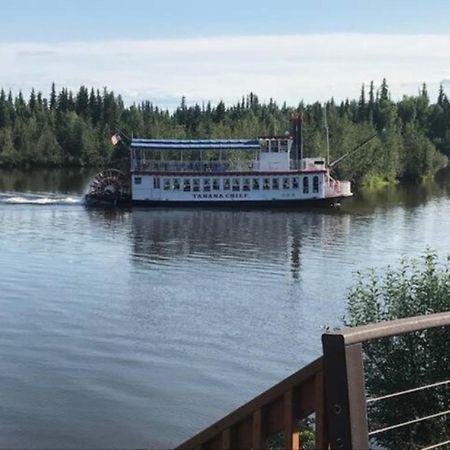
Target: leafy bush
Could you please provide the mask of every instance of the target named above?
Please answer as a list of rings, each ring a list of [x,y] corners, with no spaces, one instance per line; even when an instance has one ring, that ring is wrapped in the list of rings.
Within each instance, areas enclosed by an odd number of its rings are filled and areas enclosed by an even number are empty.
[[[419,259],[403,259],[398,268],[389,267],[381,273],[372,270],[367,273],[358,273],[356,283],[348,295],[348,309],[345,321],[348,326],[356,326],[376,322],[446,311],[450,311],[450,259],[441,262],[433,252],[428,251]],[[364,361],[366,377],[366,388],[369,397],[375,397],[450,379],[450,331],[448,327],[444,329],[426,330],[392,338],[379,340],[364,344]],[[448,385],[441,386],[369,404],[369,430],[377,429],[447,410],[450,404]],[[376,435],[376,441],[387,448],[406,449],[421,448],[449,438],[450,420],[448,415]]]

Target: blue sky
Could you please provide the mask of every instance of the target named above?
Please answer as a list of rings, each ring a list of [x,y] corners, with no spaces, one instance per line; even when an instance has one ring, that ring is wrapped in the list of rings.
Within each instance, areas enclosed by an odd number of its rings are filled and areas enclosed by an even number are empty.
[[[53,80],[57,86],[77,90],[81,84],[101,89],[105,86],[123,95],[127,103],[147,99],[159,105],[171,108],[178,104],[181,96],[186,96],[188,103],[223,100],[234,103],[250,91],[256,92],[264,101],[270,98],[293,105],[301,101],[358,98],[362,83],[380,83],[383,77],[387,78],[393,98],[415,94],[423,81],[428,84],[431,95],[436,93],[440,83],[450,86],[450,0],[419,1],[415,0],[359,0],[261,1],[251,0],[193,0],[189,1],[169,0],[0,0],[0,87],[27,94],[33,87],[47,95]]]
[[[22,40],[45,41],[93,40],[118,38],[137,39],[228,35],[271,35],[301,33],[329,33],[350,32],[373,33],[447,33],[450,19],[450,2],[446,0],[421,1],[413,0],[379,0],[375,1],[361,0],[283,0],[276,1],[252,0],[169,0],[15,0],[0,0],[2,22],[0,32],[0,40],[17,41]]]

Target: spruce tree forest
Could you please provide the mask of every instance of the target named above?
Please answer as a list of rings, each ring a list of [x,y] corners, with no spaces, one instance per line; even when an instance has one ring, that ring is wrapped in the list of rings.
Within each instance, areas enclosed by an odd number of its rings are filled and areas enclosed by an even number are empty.
[[[114,152],[110,139],[117,127],[129,135],[151,138],[255,138],[259,136],[280,135],[291,130],[291,116],[302,113],[304,120],[304,156],[326,156],[326,134],[324,128],[325,110],[329,129],[331,162],[351,150],[374,134],[375,138],[336,168],[336,175],[360,184],[375,184],[400,180],[415,181],[432,175],[447,164],[447,159],[450,155],[450,102],[442,86],[435,102],[430,101],[425,84],[421,86],[416,96],[405,96],[399,101],[392,101],[387,82],[383,80],[380,86],[362,86],[359,99],[336,102],[332,99],[323,104],[318,102],[311,104],[299,103],[295,108],[271,100],[267,103],[261,103],[256,94],[250,93],[233,105],[226,106],[222,101],[215,105],[207,104],[187,106],[185,97],[174,111],[162,109],[148,101],[126,107],[121,97],[106,89],[96,90],[81,86],[77,93],[64,88],[57,92],[53,83],[49,98],[33,90],[27,100],[20,92],[17,96],[0,90],[0,167],[102,167],[110,162]]]

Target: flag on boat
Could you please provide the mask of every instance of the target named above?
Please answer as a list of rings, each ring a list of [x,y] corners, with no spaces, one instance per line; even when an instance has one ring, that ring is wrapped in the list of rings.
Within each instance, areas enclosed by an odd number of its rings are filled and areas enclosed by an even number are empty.
[[[111,141],[114,146],[116,146],[122,139],[120,134],[118,133],[114,134],[111,138]]]

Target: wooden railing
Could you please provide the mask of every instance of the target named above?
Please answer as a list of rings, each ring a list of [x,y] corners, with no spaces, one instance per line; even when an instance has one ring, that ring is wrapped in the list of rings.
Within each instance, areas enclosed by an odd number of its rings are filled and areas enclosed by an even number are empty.
[[[315,436],[317,448],[324,448],[325,443],[324,408],[324,390],[322,357],[310,364],[252,400],[192,438],[181,444],[177,449],[261,449],[267,447],[267,441],[271,436],[282,432],[285,448],[298,449],[300,444],[299,431],[297,425],[300,420],[306,418],[315,412]]]
[[[177,447],[177,449],[213,450],[250,449],[257,450],[271,447],[297,450],[303,448],[301,440],[301,419],[309,419],[309,431],[313,433],[313,449],[337,449],[361,450],[369,448],[369,439],[362,343],[376,339],[400,335],[430,328],[450,326],[450,312],[447,312],[346,329],[333,333],[327,333],[322,336],[323,348],[323,356],[279,383]],[[271,438],[278,437],[278,445],[271,445]],[[390,395],[402,395],[401,391]],[[311,448],[309,440],[307,448]]]

